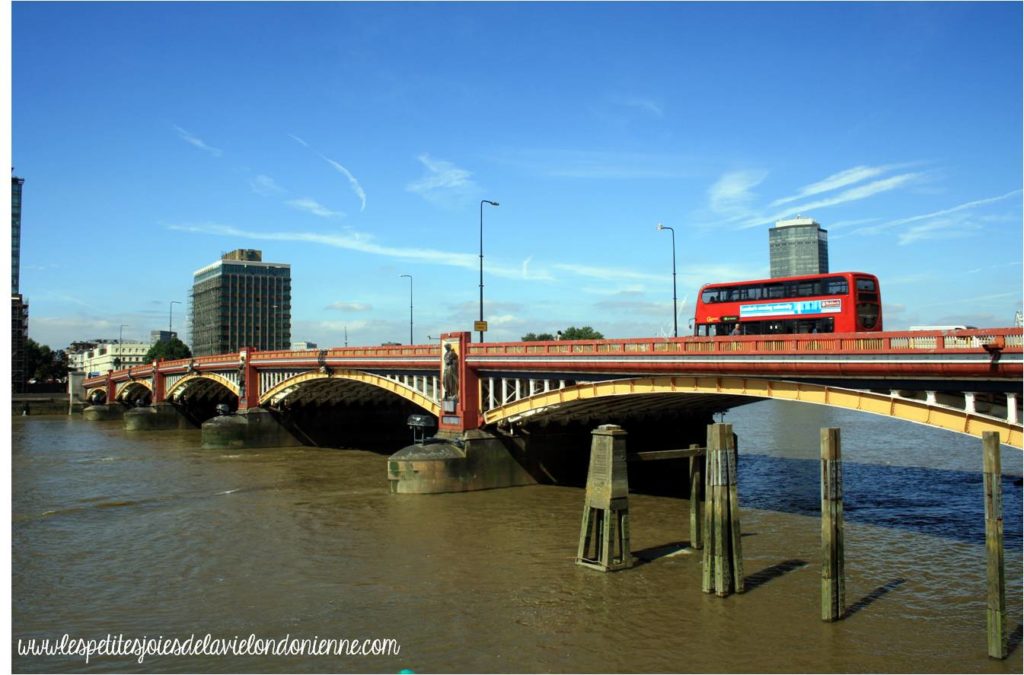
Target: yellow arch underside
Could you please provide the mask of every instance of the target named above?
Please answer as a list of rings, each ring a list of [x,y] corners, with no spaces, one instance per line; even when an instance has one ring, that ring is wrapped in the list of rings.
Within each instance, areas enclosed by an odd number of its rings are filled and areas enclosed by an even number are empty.
[[[523,415],[531,411],[558,404],[604,397],[667,393],[716,394],[796,401],[861,411],[927,425],[979,437],[986,431],[999,432],[1001,443],[1020,449],[1024,443],[1024,432],[1021,425],[953,409],[930,405],[923,401],[895,398],[886,395],[805,383],[733,377],[660,376],[589,383],[536,395],[490,410],[484,414],[485,424],[491,424]]]
[[[147,379],[141,380],[130,380],[117,384],[115,392],[115,399],[119,399],[127,390],[133,386],[140,386],[152,392],[152,385],[151,380]]]
[[[176,392],[189,384],[199,379],[203,379],[215,381],[223,386],[236,396],[240,395],[238,386],[228,379],[216,373],[210,372],[194,373],[184,376],[174,383],[174,385],[167,390],[165,395],[168,399],[172,398]]]
[[[306,372],[288,379],[271,388],[260,397],[260,405],[264,405],[271,401],[276,395],[285,390],[310,381],[325,379],[342,379],[365,383],[391,392],[423,408],[435,416],[440,416],[441,412],[439,405],[422,394],[404,385],[373,374],[354,370],[337,370],[330,374],[325,374],[318,371]]]

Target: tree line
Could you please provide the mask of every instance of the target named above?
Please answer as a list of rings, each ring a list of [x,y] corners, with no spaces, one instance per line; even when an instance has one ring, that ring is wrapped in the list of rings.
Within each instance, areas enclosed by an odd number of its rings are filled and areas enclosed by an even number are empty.
[[[604,339],[603,334],[589,326],[577,327],[571,326],[563,331],[559,331],[554,335],[547,333],[540,333],[538,334],[531,332],[521,337],[521,341],[542,341],[565,340],[581,340]]]
[[[69,356],[65,350],[53,350],[47,345],[41,345],[30,338],[26,341],[25,354],[25,378],[37,382],[65,382],[70,368]],[[143,358],[145,364],[159,359],[170,360],[192,357],[188,346],[176,337],[168,341],[154,343]],[[116,357],[113,364],[116,370],[122,366]]]

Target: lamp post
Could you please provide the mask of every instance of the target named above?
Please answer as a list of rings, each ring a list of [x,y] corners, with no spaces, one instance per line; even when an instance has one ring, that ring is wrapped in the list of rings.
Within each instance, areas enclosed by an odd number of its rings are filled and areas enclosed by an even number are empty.
[[[409,344],[412,345],[414,341],[413,336],[413,276],[408,274],[404,274],[399,276],[402,278],[409,278],[410,314],[410,319],[409,321],[410,325]]]
[[[498,208],[499,203],[488,200],[481,200],[480,205],[480,279],[479,289],[480,291],[479,314],[479,321],[483,322],[484,318],[483,309],[483,287],[484,289],[483,279],[483,207],[485,203]],[[479,331],[479,343],[484,341],[483,331]]]
[[[658,223],[657,228],[659,231],[664,230],[669,230],[672,234],[673,288],[673,308],[674,330],[674,336],[678,338],[678,314],[677,305],[676,282],[676,260],[675,249],[674,228]]]
[[[119,326],[118,354],[116,358],[115,356],[119,368],[122,364],[123,360],[122,356],[123,354],[123,328],[127,326],[124,323]]]
[[[183,304],[179,301],[169,301],[169,333],[173,333],[173,304]]]

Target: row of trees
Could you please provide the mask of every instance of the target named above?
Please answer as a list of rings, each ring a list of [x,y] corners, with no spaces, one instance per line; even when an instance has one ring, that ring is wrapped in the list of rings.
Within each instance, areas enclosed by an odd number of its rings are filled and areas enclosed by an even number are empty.
[[[66,380],[68,369],[68,357],[64,350],[52,350],[48,345],[40,345],[32,339],[27,339],[25,349],[25,376],[27,380],[33,380],[37,382],[61,382]]]
[[[25,354],[25,378],[37,382],[65,382],[70,367],[69,358],[65,350],[53,350],[47,345],[41,345],[30,338],[26,341]],[[191,352],[188,346],[176,337],[171,340],[158,342],[153,345],[144,357],[143,362],[148,363],[158,359],[172,360],[191,357]],[[113,366],[119,369],[122,364],[115,357]]]
[[[563,331],[559,331],[555,336],[549,333],[542,333],[538,334],[531,332],[521,337],[521,341],[550,341],[558,339],[563,340],[573,340],[604,339],[603,334],[588,326],[579,327],[571,326]]]

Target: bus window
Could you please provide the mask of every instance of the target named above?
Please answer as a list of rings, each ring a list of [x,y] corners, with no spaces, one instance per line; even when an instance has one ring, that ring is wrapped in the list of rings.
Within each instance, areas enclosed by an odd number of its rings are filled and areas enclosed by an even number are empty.
[[[809,297],[820,294],[817,290],[815,280],[800,281],[796,289],[796,297]]]
[[[875,281],[873,279],[863,278],[858,278],[856,284],[857,282],[857,289],[863,291],[875,291],[877,290]]]
[[[826,279],[825,283],[826,287],[825,294],[830,295],[845,295],[849,293],[849,288],[846,280],[840,277]]]
[[[857,320],[860,327],[864,329],[872,329],[876,327],[879,317],[879,306],[871,303],[857,303]]]
[[[706,304],[710,304],[714,303],[719,302],[719,293],[717,289],[711,289],[703,291],[702,296],[702,302]]]

